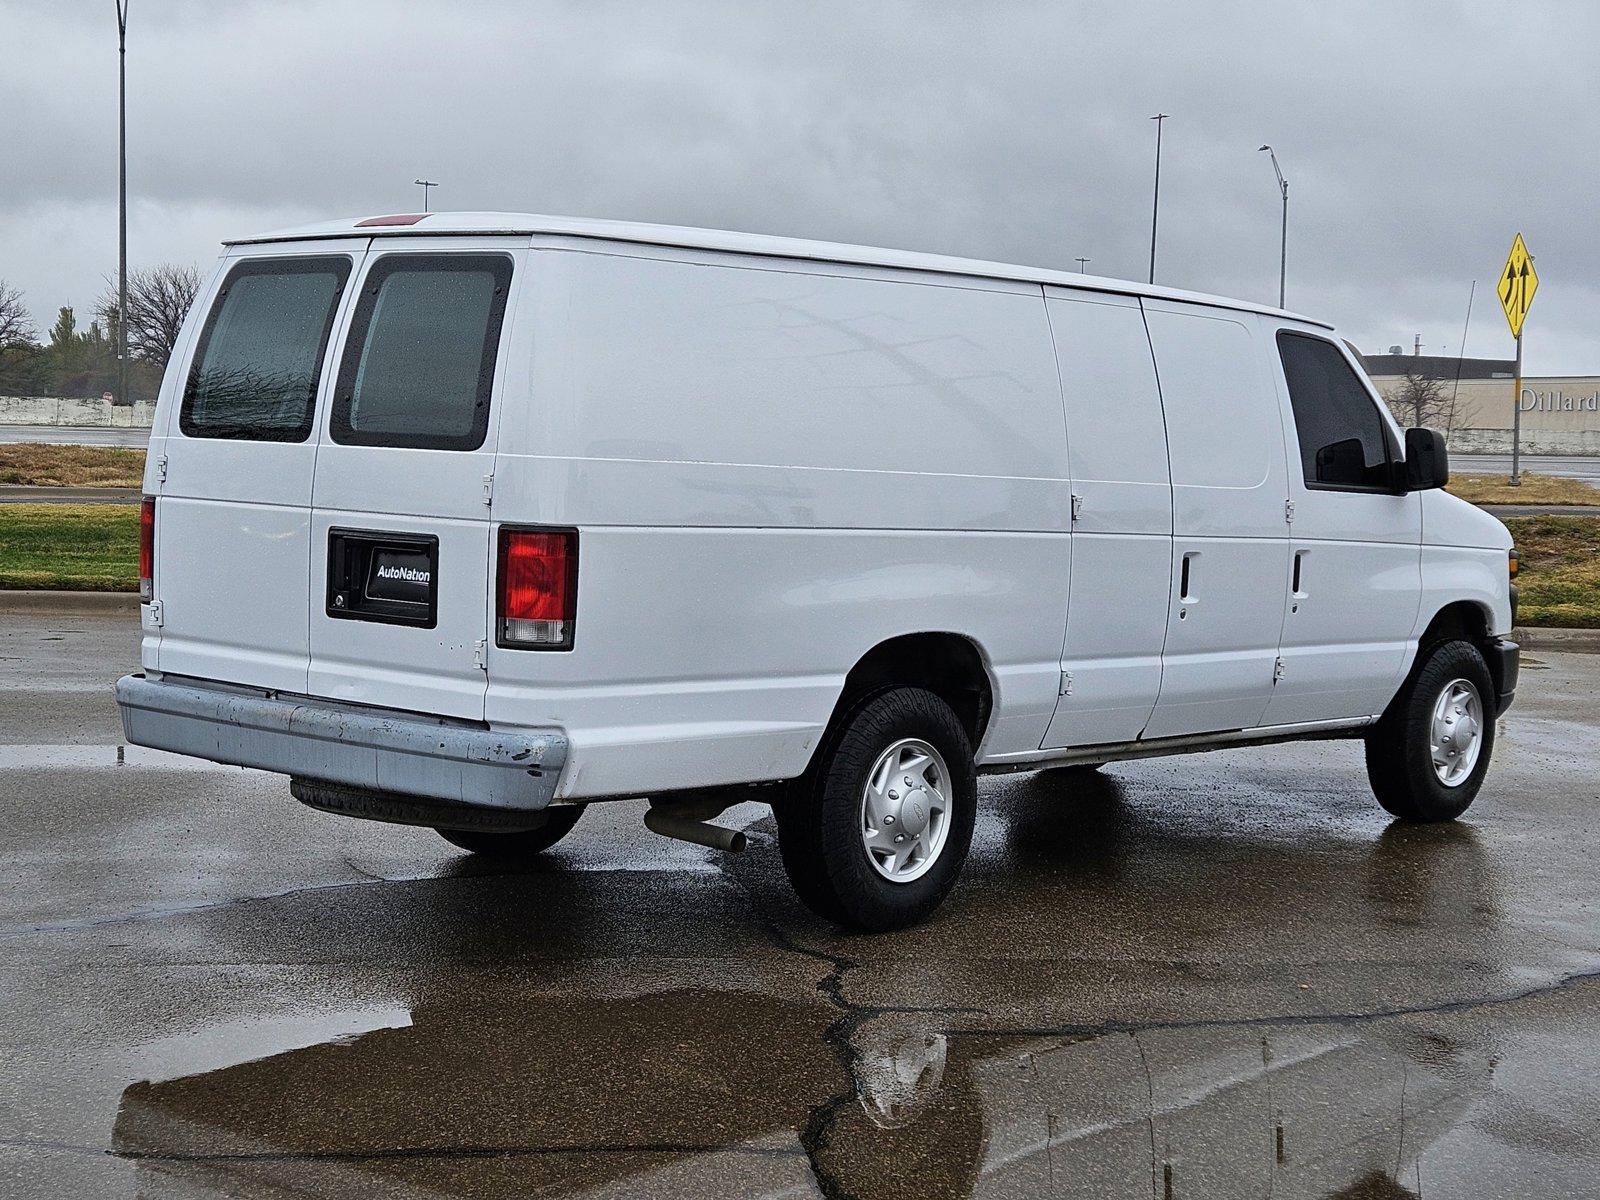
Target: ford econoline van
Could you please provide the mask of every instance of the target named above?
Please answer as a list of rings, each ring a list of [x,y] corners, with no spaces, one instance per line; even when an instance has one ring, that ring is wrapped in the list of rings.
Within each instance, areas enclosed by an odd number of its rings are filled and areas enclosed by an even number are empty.
[[[924,918],[947,895],[969,851],[979,772],[1087,768],[1117,760],[1305,738],[1362,738],[1376,798],[1397,818],[1453,819],[1477,795],[1517,679],[1513,542],[1499,520],[1445,493],[1446,450],[1438,433],[1397,428],[1347,345],[1321,322],[1253,304],[1040,269],[732,233],[524,215],[431,213],[341,221],[230,243],[183,328],[160,394],[149,450],[142,524],[142,669],[116,688],[129,742],[289,775],[294,796],[324,811],[432,827],[465,851],[520,858],[551,848],[597,800],[647,797],[650,829],[733,850],[743,835],[712,820],[740,800],[771,803],[785,867],[806,905],[846,927],[884,931]]]

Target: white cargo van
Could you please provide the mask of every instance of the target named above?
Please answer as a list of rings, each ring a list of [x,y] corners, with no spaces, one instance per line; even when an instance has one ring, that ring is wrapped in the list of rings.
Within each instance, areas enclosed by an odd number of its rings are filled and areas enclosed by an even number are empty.
[[[1454,818],[1475,798],[1517,676],[1512,541],[1500,521],[1445,493],[1446,450],[1435,432],[1397,429],[1348,348],[1323,323],[1246,303],[1023,267],[730,233],[536,216],[434,213],[343,221],[230,243],[182,331],[159,399],[145,479],[142,672],[117,685],[129,741],[287,774],[299,799],[327,811],[430,826],[472,852],[528,856],[556,843],[594,800],[648,796],[651,829],[735,849],[741,835],[706,822],[740,799],[770,801],[788,874],[808,906],[845,926],[886,930],[926,916],[949,891],[969,849],[977,772],[1065,767],[1295,738],[1364,738],[1372,789],[1389,812],[1416,821]]]

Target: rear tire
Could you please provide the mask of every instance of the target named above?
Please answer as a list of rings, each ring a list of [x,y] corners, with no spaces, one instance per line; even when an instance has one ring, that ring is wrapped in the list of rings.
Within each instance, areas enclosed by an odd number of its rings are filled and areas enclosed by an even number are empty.
[[[1366,736],[1366,765],[1372,790],[1384,809],[1401,820],[1433,823],[1457,818],[1473,803],[1488,769],[1495,738],[1493,710],[1496,695],[1492,677],[1481,652],[1467,640],[1441,642],[1424,651],[1425,656],[1384,715]]]
[[[950,706],[932,692],[916,688],[899,688],[862,697],[831,728],[810,771],[793,783],[777,810],[780,850],[788,876],[803,903],[820,916],[851,929],[879,932],[904,928],[922,920],[937,908],[954,884],[969,850],[975,817],[976,779],[970,739]]]
[[[436,828],[436,832],[449,843],[461,849],[489,858],[511,860],[522,859],[539,854],[551,848],[572,830],[584,812],[584,806],[563,806],[544,810],[542,823],[533,829],[513,831],[495,831]]]

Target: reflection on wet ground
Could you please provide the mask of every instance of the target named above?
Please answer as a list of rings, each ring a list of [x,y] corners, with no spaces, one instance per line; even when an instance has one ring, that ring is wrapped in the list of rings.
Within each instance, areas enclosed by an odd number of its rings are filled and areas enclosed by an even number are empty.
[[[752,851],[735,859],[646,839],[633,804],[590,813],[551,860],[524,871],[486,870],[420,832],[363,825],[300,809],[274,778],[115,760],[81,745],[57,762],[30,738],[0,772],[17,816],[0,838],[0,1061],[0,1192],[7,1195],[354,1196],[645,1195],[1363,1197],[1595,1194],[1600,934],[1590,851],[1597,769],[1547,731],[1595,718],[1569,702],[1600,680],[1600,659],[1556,658],[1503,736],[1494,787],[1472,822],[1430,829],[1387,825],[1364,791],[1355,747],[1310,745],[989,781],[968,878],[938,921],[899,936],[842,937],[811,919],[788,896],[766,818],[750,807]]]

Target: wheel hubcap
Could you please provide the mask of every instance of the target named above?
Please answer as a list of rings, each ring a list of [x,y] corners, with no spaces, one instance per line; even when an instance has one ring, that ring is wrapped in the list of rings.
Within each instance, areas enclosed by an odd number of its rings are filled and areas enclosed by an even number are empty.
[[[935,747],[921,739],[909,738],[892,743],[876,760],[864,786],[861,808],[861,836],[868,860],[879,875],[895,883],[911,882],[926,873],[937,861],[948,835],[950,802],[949,777],[944,760]]]
[[[1477,688],[1466,679],[1455,679],[1443,688],[1434,706],[1430,728],[1430,746],[1432,762],[1437,778],[1447,787],[1458,786],[1472,773],[1481,752],[1483,727],[1482,702]]]

